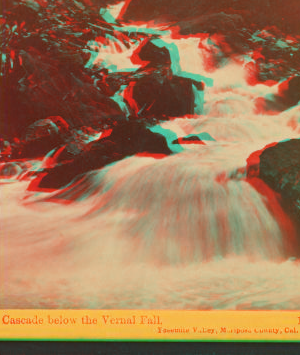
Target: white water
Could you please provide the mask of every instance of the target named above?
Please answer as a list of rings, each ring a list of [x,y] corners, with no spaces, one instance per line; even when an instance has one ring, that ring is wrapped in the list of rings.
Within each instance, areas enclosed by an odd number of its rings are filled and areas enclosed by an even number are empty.
[[[297,137],[299,130],[298,118],[299,107],[275,116],[254,115],[253,99],[276,89],[262,86],[248,87],[243,77],[243,66],[235,63],[209,74],[214,80],[214,86],[205,90],[205,115],[191,119],[179,118],[161,125],[170,144],[170,131],[181,137],[189,134],[207,132],[217,141],[205,141],[206,145],[184,145],[184,151],[160,160],[149,157],[130,157],[98,171],[88,173],[72,188],[57,194],[35,193],[26,191],[29,181],[2,179],[0,187],[1,205],[1,268],[1,308],[121,308],[174,309],[300,309],[300,265],[289,245],[290,230],[284,230],[268,207],[268,200],[253,188],[245,179],[246,160],[251,153],[275,141]],[[16,179],[22,168],[16,168],[9,176]],[[190,62],[189,71],[197,73],[197,61],[194,68]],[[192,42],[191,50],[198,51]]]

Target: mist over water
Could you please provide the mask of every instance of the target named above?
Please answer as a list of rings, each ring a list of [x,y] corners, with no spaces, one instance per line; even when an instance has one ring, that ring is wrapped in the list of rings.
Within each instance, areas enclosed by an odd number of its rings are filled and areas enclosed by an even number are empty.
[[[254,98],[276,91],[276,87],[246,85],[243,63],[229,63],[211,73],[205,70],[196,41],[180,41],[179,50],[191,51],[180,58],[196,58],[194,62],[181,60],[181,69],[204,75],[214,80],[213,86],[205,88],[204,114],[190,118],[177,118],[153,128],[166,136],[169,146],[176,154],[160,159],[137,156],[127,158],[97,171],[92,171],[77,179],[75,183],[59,192],[41,193],[26,191],[31,178],[17,179],[40,162],[32,162],[30,166],[1,164],[0,174],[7,178],[0,181],[1,209],[1,265],[5,273],[1,273],[2,288],[0,301],[2,308],[110,308],[185,309],[300,309],[300,268],[292,223],[281,209],[281,218],[287,221],[281,224],[270,203],[276,200],[275,193],[265,196],[255,189],[246,177],[246,160],[251,153],[271,143],[298,136],[298,107],[273,116],[255,114]],[[205,145],[195,144],[178,145],[173,143],[174,138],[201,133],[213,139],[203,139]]]

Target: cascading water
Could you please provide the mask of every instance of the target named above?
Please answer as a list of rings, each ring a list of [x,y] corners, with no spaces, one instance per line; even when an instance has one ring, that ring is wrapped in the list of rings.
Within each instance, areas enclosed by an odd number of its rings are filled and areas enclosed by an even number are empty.
[[[138,156],[129,157],[99,170],[86,173],[69,187],[58,192],[42,193],[26,191],[29,181],[25,178],[18,180],[1,179],[1,263],[5,273],[1,273],[1,307],[12,308],[90,308],[205,309],[298,309],[300,304],[298,248],[292,223],[280,206],[273,191],[267,196],[258,191],[246,176],[246,161],[250,154],[272,142],[297,137],[297,114],[299,107],[271,116],[255,114],[254,98],[274,92],[277,88],[261,85],[251,86],[246,83],[242,58],[213,71],[205,70],[202,59],[204,55],[198,47],[198,39],[174,40],[166,35],[164,41],[176,44],[181,55],[181,71],[203,75],[214,83],[205,88],[204,114],[190,118],[178,118],[150,128],[165,135],[173,155],[160,159]],[[174,144],[174,138],[193,134],[203,136],[203,144]],[[2,175],[7,171],[10,178],[24,174],[24,164],[7,167],[3,163],[0,169]],[[189,55],[183,55],[181,51],[188,51]]]

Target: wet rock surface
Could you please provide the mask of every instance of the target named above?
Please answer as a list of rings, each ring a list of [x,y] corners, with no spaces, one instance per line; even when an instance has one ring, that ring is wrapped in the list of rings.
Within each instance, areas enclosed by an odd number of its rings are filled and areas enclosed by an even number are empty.
[[[153,75],[142,79],[136,83],[133,88],[133,92],[132,96],[137,104],[138,110],[138,114],[147,117],[147,116],[160,117],[171,117],[182,116],[190,114],[194,114],[194,95],[192,87],[193,80],[174,76],[170,79],[165,79],[161,80]]]
[[[264,150],[260,155],[259,170],[259,177],[273,189],[281,195],[284,204],[295,217],[300,221],[300,143],[300,139],[292,139],[292,140],[281,142]]]
[[[157,133],[153,133],[149,129],[145,128],[143,124],[135,122],[130,122],[117,126],[108,137],[96,140],[86,145],[85,149],[75,156],[72,161],[49,169],[44,169],[41,174],[46,174],[42,178],[38,177],[39,182],[33,182],[32,186],[40,188],[60,188],[71,182],[77,175],[93,170],[102,168],[107,165],[135,154],[141,153],[169,155],[172,153],[167,144],[165,137]]]

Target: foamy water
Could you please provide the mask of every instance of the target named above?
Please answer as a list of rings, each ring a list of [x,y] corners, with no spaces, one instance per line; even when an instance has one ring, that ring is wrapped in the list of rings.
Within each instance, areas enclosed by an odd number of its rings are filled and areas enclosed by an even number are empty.
[[[100,170],[87,173],[70,188],[50,194],[30,192],[26,190],[30,180],[18,179],[26,170],[35,169],[41,162],[27,166],[0,166],[1,175],[11,178],[0,180],[1,226],[1,274],[1,308],[110,308],[185,309],[300,309],[300,268],[295,240],[290,228],[283,228],[270,205],[270,200],[255,189],[246,178],[246,160],[251,153],[272,142],[297,137],[299,130],[298,117],[299,107],[273,116],[255,115],[254,98],[276,91],[276,87],[247,87],[242,64],[232,63],[212,73],[203,73],[214,80],[214,85],[205,90],[204,115],[192,119],[178,118],[153,129],[165,134],[171,149],[177,154],[161,159],[133,156]],[[206,145],[183,145],[179,153],[178,145],[172,144],[173,137],[206,132],[216,140],[205,141]],[[188,62],[190,71],[197,73],[200,53],[193,40],[177,46],[195,51],[199,57],[194,63]]]

